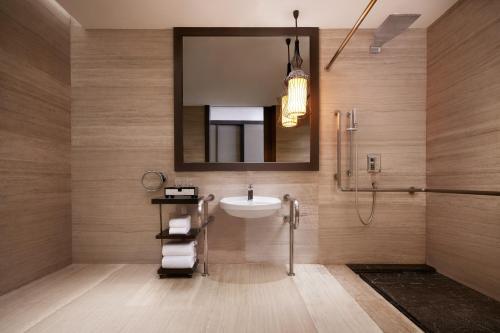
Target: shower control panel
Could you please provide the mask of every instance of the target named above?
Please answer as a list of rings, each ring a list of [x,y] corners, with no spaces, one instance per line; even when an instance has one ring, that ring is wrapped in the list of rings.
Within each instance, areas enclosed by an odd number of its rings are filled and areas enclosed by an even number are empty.
[[[377,173],[381,172],[381,155],[379,154],[369,153],[371,154],[367,154],[367,172],[370,173]]]

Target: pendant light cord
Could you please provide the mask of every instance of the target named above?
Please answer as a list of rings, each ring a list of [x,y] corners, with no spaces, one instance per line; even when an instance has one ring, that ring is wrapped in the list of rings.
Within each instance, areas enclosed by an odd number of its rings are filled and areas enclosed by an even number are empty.
[[[300,69],[302,62],[302,60],[300,56],[299,44],[298,33],[298,24],[299,10],[295,10],[294,9],[293,14],[295,21],[295,27],[296,37],[294,51],[294,55],[292,60],[293,64],[292,63],[293,69]]]
[[[287,69],[287,75],[286,73],[287,77],[290,73],[291,71],[291,69],[290,54],[289,49],[291,41],[291,39],[289,38],[286,39],[287,49],[288,58]]]
[[[299,12],[298,10],[294,10],[293,13],[293,15],[295,19],[295,23],[296,37],[296,41],[298,41],[298,20]]]

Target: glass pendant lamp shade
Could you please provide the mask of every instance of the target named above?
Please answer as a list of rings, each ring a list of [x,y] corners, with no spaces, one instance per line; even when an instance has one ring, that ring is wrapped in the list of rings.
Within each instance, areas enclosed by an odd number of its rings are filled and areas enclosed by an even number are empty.
[[[292,71],[288,77],[288,95],[287,114],[290,116],[300,117],[305,115],[307,111],[308,82],[308,76],[301,70]]]
[[[288,101],[288,96],[284,94],[281,98],[281,123],[282,127],[288,127],[286,128],[298,126],[297,125],[298,121],[297,117],[293,116],[290,116],[287,111]]]
[[[296,127],[298,122],[297,118],[295,117],[290,118],[282,116],[282,126],[286,128]]]
[[[294,116],[290,116],[288,112],[288,96],[286,84],[286,78],[285,78],[282,95],[278,98],[278,102],[280,105],[280,119],[279,121],[281,126],[285,128],[295,127],[298,123],[298,119]],[[287,76],[290,74],[292,66],[290,60],[290,53],[289,46],[291,42],[291,38],[287,38],[286,40],[288,60],[287,67]]]

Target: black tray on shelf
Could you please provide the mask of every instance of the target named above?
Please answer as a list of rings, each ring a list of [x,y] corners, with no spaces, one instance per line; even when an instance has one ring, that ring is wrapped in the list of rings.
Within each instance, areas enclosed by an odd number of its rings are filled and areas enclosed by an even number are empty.
[[[173,198],[159,197],[151,199],[151,203],[154,204],[198,204],[199,200],[203,198],[203,196],[200,196],[196,198]]]
[[[169,234],[169,228],[165,228],[162,232],[157,234],[155,237],[157,239],[176,239],[189,240],[193,240],[197,237],[201,230],[202,229],[196,228],[191,228],[187,234]]]
[[[191,278],[192,276],[196,271],[199,260],[197,259],[194,264],[192,268],[181,268],[177,269],[173,268],[164,268],[160,266],[157,272],[160,278],[181,277],[189,277]]]

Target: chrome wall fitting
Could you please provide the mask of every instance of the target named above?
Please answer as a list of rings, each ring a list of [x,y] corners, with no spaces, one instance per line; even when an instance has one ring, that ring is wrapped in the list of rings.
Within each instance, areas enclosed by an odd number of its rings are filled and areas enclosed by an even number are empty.
[[[143,175],[141,179],[142,186],[149,192],[153,192],[161,190],[163,186],[163,184],[167,182],[167,177],[161,172],[160,171],[148,170]]]

